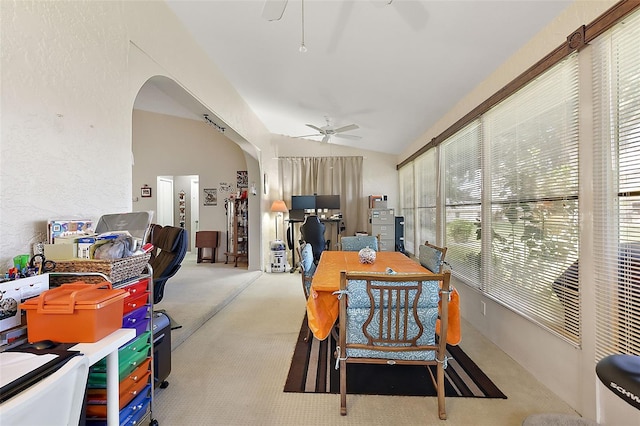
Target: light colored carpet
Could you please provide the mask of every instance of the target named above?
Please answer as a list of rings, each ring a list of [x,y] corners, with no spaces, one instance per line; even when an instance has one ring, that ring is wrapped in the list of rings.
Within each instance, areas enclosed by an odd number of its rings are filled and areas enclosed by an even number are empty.
[[[170,387],[156,391],[153,414],[162,426],[181,425],[414,425],[422,424],[463,425],[521,425],[524,419],[533,414],[551,412],[576,416],[573,410],[493,344],[485,339],[468,323],[463,321],[463,348],[509,398],[505,399],[447,398],[448,421],[438,420],[436,398],[363,395],[349,395],[347,399],[348,415],[342,418],[339,413],[339,395],[286,393],[283,389],[300,326],[305,310],[299,274],[248,272],[239,268],[186,262],[179,274],[169,281],[167,290],[180,292],[181,302],[168,293],[161,304],[184,325],[183,331],[175,330],[171,337],[196,329],[172,354],[172,371],[168,379]],[[204,282],[227,284],[235,288],[218,292]],[[194,325],[208,315],[198,311],[219,311],[202,326]],[[191,295],[191,280],[202,282],[199,292]],[[213,307],[216,299],[227,305],[222,309]],[[229,303],[228,299],[242,288],[246,288]]]
[[[550,413],[546,414],[536,414],[529,416],[523,421],[522,426],[596,426],[598,423],[576,416],[561,414],[557,414]]]
[[[261,275],[261,271],[249,271],[245,268],[240,267],[236,268],[231,264],[217,263],[197,263],[195,254],[188,253],[182,263],[182,267],[175,276],[167,281],[163,298],[161,302],[154,306],[154,309],[166,311],[170,318],[181,327],[172,331],[172,349],[176,348],[207,321]]]

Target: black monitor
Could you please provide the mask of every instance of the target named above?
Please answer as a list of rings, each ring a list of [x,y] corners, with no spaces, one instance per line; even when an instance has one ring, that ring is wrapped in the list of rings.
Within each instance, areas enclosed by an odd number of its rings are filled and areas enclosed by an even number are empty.
[[[299,195],[301,196],[292,196],[291,205],[291,210],[299,210],[316,209],[316,195],[303,195],[305,196]]]
[[[335,210],[340,209],[340,195],[316,195],[316,209],[333,209]]]

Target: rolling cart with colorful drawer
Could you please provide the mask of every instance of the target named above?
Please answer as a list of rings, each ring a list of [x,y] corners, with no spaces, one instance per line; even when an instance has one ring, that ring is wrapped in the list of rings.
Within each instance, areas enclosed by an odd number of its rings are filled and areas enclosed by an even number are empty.
[[[118,354],[119,386],[119,426],[128,426],[139,425],[146,421],[151,425],[157,425],[157,421],[152,417],[154,379],[153,344],[152,294],[153,290],[151,266],[148,272],[132,279],[119,283],[113,287],[123,289],[130,294],[124,300],[122,328],[136,329],[136,337],[126,344],[119,348]],[[94,426],[106,424],[106,363],[104,360],[95,364],[90,371],[88,384],[86,417],[88,425]]]

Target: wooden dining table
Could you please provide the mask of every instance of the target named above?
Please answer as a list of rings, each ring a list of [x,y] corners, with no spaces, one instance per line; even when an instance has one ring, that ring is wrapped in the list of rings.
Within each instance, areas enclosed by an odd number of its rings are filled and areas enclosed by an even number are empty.
[[[339,304],[337,295],[332,294],[340,289],[340,271],[349,271],[383,273],[389,268],[398,273],[430,273],[430,271],[400,252],[376,252],[376,261],[372,264],[360,263],[358,251],[323,251],[311,284],[311,291],[307,303],[307,316],[309,328],[317,339],[323,340],[328,337],[338,317],[339,311]]]

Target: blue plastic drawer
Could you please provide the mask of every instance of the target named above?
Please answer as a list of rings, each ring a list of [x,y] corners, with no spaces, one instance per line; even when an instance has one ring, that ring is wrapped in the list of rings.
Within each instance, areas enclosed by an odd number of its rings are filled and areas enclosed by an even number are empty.
[[[144,306],[131,312],[123,317],[122,328],[131,328],[136,329],[136,336],[140,335],[149,329],[150,319],[148,306]]]
[[[119,412],[119,426],[130,426],[139,425],[141,420],[147,413],[151,398],[151,386],[150,384],[138,394],[132,401]],[[95,426],[106,426],[108,422],[103,418],[87,418],[86,425]]]

